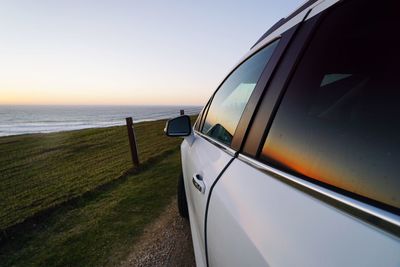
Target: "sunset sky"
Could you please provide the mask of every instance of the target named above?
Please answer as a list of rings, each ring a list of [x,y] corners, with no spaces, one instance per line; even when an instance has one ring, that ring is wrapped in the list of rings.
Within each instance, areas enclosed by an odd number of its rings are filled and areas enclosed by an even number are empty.
[[[176,104],[203,105],[230,69],[250,48],[265,31],[278,20],[287,15],[304,2],[297,0],[274,1],[270,0],[242,1],[179,1],[175,0],[163,1],[135,1],[111,0],[107,1],[79,0],[37,1],[3,0],[0,5],[0,104],[160,104],[171,105]]]

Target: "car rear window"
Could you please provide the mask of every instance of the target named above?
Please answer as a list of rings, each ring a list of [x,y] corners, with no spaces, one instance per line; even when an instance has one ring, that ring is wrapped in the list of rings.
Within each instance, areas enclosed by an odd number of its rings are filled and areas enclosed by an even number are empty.
[[[290,82],[270,129],[261,153],[262,160],[278,167],[326,185],[343,190],[355,196],[397,211],[400,207],[400,95],[399,65],[400,61],[398,27],[400,23],[395,2],[386,1],[382,4],[370,1],[353,0],[344,3],[331,10],[318,28],[297,68]]]

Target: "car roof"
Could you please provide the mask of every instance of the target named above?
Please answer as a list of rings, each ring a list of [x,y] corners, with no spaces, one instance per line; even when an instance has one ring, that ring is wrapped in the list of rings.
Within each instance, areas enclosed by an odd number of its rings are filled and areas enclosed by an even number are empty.
[[[255,47],[259,42],[260,42],[267,36],[273,32],[281,26],[292,19],[294,17],[301,12],[312,5],[313,4],[319,0],[308,0],[288,16],[284,18],[282,18],[266,31],[257,41],[251,48]]]
[[[320,13],[341,0],[309,0],[302,5],[289,15],[287,17],[280,20],[276,23],[265,33],[262,36],[241,59],[235,67],[245,60],[260,49],[275,39],[280,38],[281,34],[298,24],[305,20],[311,19],[311,18]]]

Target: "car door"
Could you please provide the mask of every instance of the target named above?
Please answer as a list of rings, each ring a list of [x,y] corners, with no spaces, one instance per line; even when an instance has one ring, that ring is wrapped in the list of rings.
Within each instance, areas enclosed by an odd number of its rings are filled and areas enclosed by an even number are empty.
[[[213,96],[207,107],[203,111],[203,120],[201,129],[195,131],[194,136],[194,140],[185,140],[181,145],[183,173],[188,204],[190,221],[196,259],[198,266],[205,266],[206,262],[205,255],[204,225],[205,219],[205,213],[210,190],[219,176],[234,157],[235,151],[231,146],[235,133],[236,128],[249,99],[256,87],[258,81],[270,58],[278,42],[272,43],[267,47],[261,49],[237,67],[225,80]],[[197,121],[195,129],[199,127]]]
[[[324,13],[307,21],[302,27],[296,39],[280,65],[264,97],[247,135],[243,148],[218,180],[211,193],[206,225],[207,249],[209,266],[400,266],[400,215],[399,184],[400,134],[399,81],[396,74],[400,55],[398,48],[400,44],[395,32],[399,21],[393,5],[377,5],[360,0],[341,2]],[[301,49],[301,44],[306,45],[307,49]]]

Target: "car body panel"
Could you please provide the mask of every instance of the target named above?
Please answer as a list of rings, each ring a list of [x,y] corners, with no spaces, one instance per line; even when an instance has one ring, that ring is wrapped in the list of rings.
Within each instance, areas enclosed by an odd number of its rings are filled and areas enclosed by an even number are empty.
[[[211,187],[221,172],[233,157],[232,156],[208,141],[196,132],[193,135],[194,140],[190,140],[190,137],[185,139],[181,146],[182,164],[182,168],[187,199],[189,212],[191,230],[194,246],[197,266],[206,266],[204,226],[207,202]],[[196,174],[200,175],[203,179],[205,186],[205,193],[201,193],[193,184],[192,177]]]
[[[236,158],[230,165],[218,181],[211,195],[207,225],[207,243],[210,266],[276,266],[400,266],[400,239],[328,204],[253,167]]]

